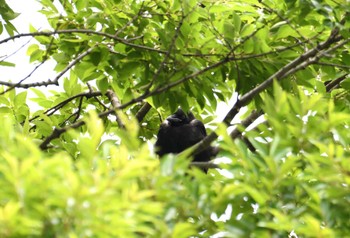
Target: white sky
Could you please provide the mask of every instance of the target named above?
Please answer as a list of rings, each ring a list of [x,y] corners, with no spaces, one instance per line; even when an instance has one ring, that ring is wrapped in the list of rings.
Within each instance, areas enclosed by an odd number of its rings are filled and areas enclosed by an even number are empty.
[[[0,45],[0,60],[5,56],[16,53],[5,60],[17,65],[14,67],[0,67],[0,81],[9,81],[16,82],[27,76],[34,68],[33,64],[29,64],[29,58],[26,53],[28,46],[36,42],[30,37],[24,37],[11,41],[10,41]],[[49,27],[46,18],[36,11],[40,10],[40,4],[34,0],[11,0],[7,2],[14,11],[21,14],[17,18],[12,21],[13,24],[17,29],[19,33],[25,33],[29,32],[29,27],[31,23],[36,29],[44,29]],[[28,79],[24,82],[43,81],[54,78],[55,74],[53,71],[54,63],[47,62],[42,66]],[[0,38],[3,39],[8,37],[7,33],[4,31]],[[23,45],[25,45],[21,50],[17,51]],[[25,44],[29,41],[31,41],[26,46]]]
[[[29,25],[31,22],[34,26],[38,27],[42,27],[45,26],[46,20],[46,18],[40,14],[37,13],[41,6],[37,1],[33,0],[9,0],[11,1],[7,1],[7,2],[14,11],[21,14],[19,17],[14,20],[14,22],[19,32],[28,31],[29,29]]]

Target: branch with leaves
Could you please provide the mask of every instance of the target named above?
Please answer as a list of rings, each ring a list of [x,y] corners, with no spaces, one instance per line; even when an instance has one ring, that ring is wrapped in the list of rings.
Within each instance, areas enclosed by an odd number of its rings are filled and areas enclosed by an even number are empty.
[[[339,30],[335,28],[327,40],[314,48],[304,53],[272,75],[261,84],[245,94],[241,96],[225,117],[223,121],[226,125],[230,125],[230,123],[237,114],[241,108],[248,104],[254,97],[272,85],[273,80],[281,80],[303,69],[309,65],[314,63],[326,53],[329,53],[334,50],[350,41],[350,40],[343,40],[338,34]],[[114,108],[116,110],[123,109],[131,105],[142,101],[148,97],[162,93],[193,78],[210,70],[218,67],[232,60],[236,60],[236,57],[227,58],[203,69],[199,71],[167,85],[144,94],[140,96]],[[57,138],[68,129],[76,128],[85,124],[82,120],[69,126],[59,129],[55,129],[52,134],[43,142],[40,148],[45,149],[51,140]],[[196,148],[193,154],[195,154],[205,149],[212,142],[217,138],[217,135],[213,132],[201,142],[197,144]],[[113,113],[113,109],[99,114],[100,118]],[[338,43],[337,45],[331,48],[334,43]]]
[[[275,80],[279,81],[299,71],[316,62],[323,56],[335,50],[341,46],[350,42],[350,39],[343,39],[339,34],[339,29],[335,28],[331,33],[328,39],[318,45],[314,48],[306,52],[295,59],[275,73],[262,83],[240,97],[224,118],[223,123],[229,126],[231,122],[238,113],[240,109],[248,104],[255,97],[272,85],[273,81]],[[197,154],[207,148],[218,137],[215,132],[213,132],[205,138],[194,146],[195,148],[191,155]],[[239,135],[238,131],[233,133],[233,137]],[[332,47],[333,44],[337,44],[336,45]],[[248,121],[252,121],[249,118]],[[253,116],[255,113],[253,111]]]

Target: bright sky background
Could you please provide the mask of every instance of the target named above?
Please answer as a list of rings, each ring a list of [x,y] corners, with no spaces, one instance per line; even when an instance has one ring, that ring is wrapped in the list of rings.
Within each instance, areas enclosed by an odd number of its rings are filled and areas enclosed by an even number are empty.
[[[46,23],[46,21],[45,17],[40,14],[36,13],[40,8],[41,6],[37,1],[33,0],[9,0],[11,1],[7,1],[7,2],[14,11],[21,14],[19,17],[14,20],[14,22],[16,26],[19,31],[20,32],[29,30],[29,23],[31,23],[35,26],[37,27],[44,26],[43,22],[44,23]]]
[[[18,50],[21,46],[25,46],[21,50],[7,59],[5,60],[16,64],[16,67],[1,67],[1,81],[8,81],[17,82],[27,76],[34,68],[33,64],[29,64],[29,58],[26,53],[27,47],[36,42],[30,37],[23,37],[0,45],[0,54],[1,60],[3,56],[12,54]],[[11,0],[7,2],[14,11],[21,14],[16,18],[12,22],[17,29],[19,33],[29,33],[29,25],[32,24],[35,28],[40,29],[48,28],[48,24],[45,17],[37,12],[40,8],[40,4],[34,0]],[[24,82],[44,81],[50,78],[54,78],[55,75],[52,69],[54,64],[47,62],[36,71],[34,75]],[[2,40],[7,37],[5,30],[4,33],[1,37]]]

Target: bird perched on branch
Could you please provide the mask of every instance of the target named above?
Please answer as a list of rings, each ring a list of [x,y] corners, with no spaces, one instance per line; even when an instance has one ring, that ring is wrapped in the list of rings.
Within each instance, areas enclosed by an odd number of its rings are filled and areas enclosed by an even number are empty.
[[[166,119],[160,126],[159,131],[157,135],[157,140],[155,144],[156,148],[156,152],[159,156],[163,156],[165,154],[172,153],[176,154],[181,152],[197,143],[207,136],[206,130],[203,123],[199,119],[198,121],[190,111],[187,115],[180,107],[174,114],[166,118]],[[210,161],[211,157],[215,156],[217,152],[216,152],[214,147],[209,146],[208,148],[195,155],[194,154],[193,162],[206,162]]]

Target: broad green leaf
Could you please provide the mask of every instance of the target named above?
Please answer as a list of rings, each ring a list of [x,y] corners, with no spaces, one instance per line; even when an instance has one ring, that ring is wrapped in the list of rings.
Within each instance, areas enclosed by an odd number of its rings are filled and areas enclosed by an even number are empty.
[[[242,28],[240,34],[241,37],[246,37],[250,35],[255,31],[255,27],[251,24],[244,24]]]
[[[277,31],[275,39],[278,40],[282,38],[285,38],[290,36],[293,37],[298,37],[298,33],[288,25],[283,25],[278,29],[278,33]]]
[[[188,237],[192,237],[190,236],[196,235],[196,230],[193,224],[187,223],[177,223],[175,227],[173,233],[171,237],[175,238],[179,238],[184,237],[182,238]]]
[[[15,67],[16,65],[16,64],[11,62],[5,61],[0,61],[0,65],[2,66],[11,67]]]
[[[8,114],[12,113],[12,112],[11,108],[7,107],[2,107],[4,106],[0,107],[0,113],[3,114]]]
[[[21,105],[26,103],[27,93],[25,90],[24,92],[22,92],[16,95],[14,100],[14,104],[18,107]]]

